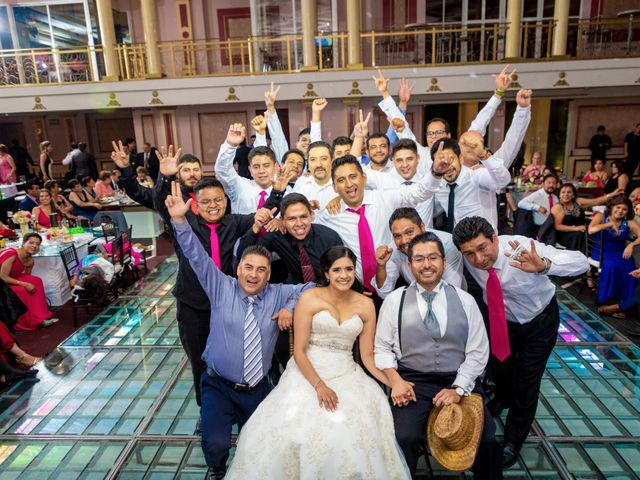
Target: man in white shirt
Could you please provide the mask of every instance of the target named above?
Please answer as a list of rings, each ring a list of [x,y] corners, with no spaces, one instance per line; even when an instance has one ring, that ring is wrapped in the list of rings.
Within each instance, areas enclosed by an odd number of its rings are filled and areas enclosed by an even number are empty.
[[[309,145],[308,152],[308,168],[311,175],[307,176],[301,176],[296,182],[293,188],[293,192],[302,194],[310,201],[317,201],[320,210],[323,210],[329,202],[336,197],[336,195],[331,178],[331,170],[332,158],[331,147],[325,142],[321,141],[317,141]]]
[[[366,175],[357,159],[350,154],[334,161],[332,167],[333,189],[341,197],[339,213],[332,215],[326,209],[315,216],[314,221],[331,228],[339,234],[345,245],[353,250],[357,258],[356,275],[368,291],[374,291],[371,283],[374,279],[376,271],[375,249],[381,245],[389,245],[392,240],[388,225],[388,219],[396,208],[418,204],[433,197],[434,192],[440,181],[430,174],[424,176],[419,182],[405,188],[386,190],[365,191]]]
[[[552,208],[559,200],[555,193],[558,186],[558,177],[551,173],[546,175],[543,179],[542,187],[519,201],[518,208],[533,212],[533,221],[538,226],[542,226],[550,214]]]
[[[489,356],[489,344],[481,314],[473,298],[469,294],[441,279],[446,265],[444,248],[438,237],[431,233],[421,233],[409,243],[408,258],[415,281],[408,286],[392,292],[384,301],[378,319],[375,341],[375,363],[387,376],[392,386],[391,397],[396,437],[411,473],[414,477],[420,454],[424,449],[427,420],[433,408],[460,402],[461,398],[473,392],[483,394],[477,378],[483,373]],[[501,480],[503,475],[500,460],[500,448],[495,438],[495,424],[488,410],[484,406],[484,424],[478,452],[473,467],[474,479]]]
[[[253,179],[251,180],[239,176],[233,166],[236,150],[243,141],[246,135],[246,129],[241,123],[230,125],[226,140],[221,146],[215,165],[215,172],[217,177],[223,185],[226,193],[231,201],[231,212],[238,214],[248,214],[253,213],[262,208],[271,192],[276,170],[276,158],[274,152],[267,146],[254,147],[249,154],[249,169]]]
[[[541,381],[547,361],[555,345],[560,320],[555,286],[546,275],[577,277],[589,268],[586,256],[577,251],[559,250],[521,236],[497,236],[494,229],[486,219],[477,216],[463,219],[457,225],[453,234],[454,242],[461,252],[471,274],[483,290],[484,300],[487,306],[491,353],[487,375],[496,382],[496,400],[500,405],[509,409],[505,426],[503,464],[506,468],[513,464],[530,430],[535,416]]]
[[[332,144],[333,160],[340,158],[347,154],[349,154],[352,146],[353,142],[350,137],[344,136],[339,136],[333,139]]]
[[[409,244],[416,236],[426,232],[432,233],[439,238],[444,247],[446,261],[443,275],[443,279],[448,283],[456,287],[462,287],[463,281],[463,261],[460,253],[453,243],[452,235],[446,232],[427,229],[416,209],[412,208],[399,208],[393,212],[389,220],[389,225],[396,248],[395,250],[386,245],[379,246],[376,250],[376,258],[377,262],[376,279],[372,284],[380,297],[384,298],[395,289],[396,282],[401,274],[407,285],[415,280],[407,256]]]
[[[483,168],[472,169],[462,165],[461,151],[456,141],[448,138],[442,138],[433,145],[431,154],[434,159],[434,169],[445,171],[443,187],[438,190],[436,197],[447,216],[444,230],[451,233],[455,224],[464,218],[475,215],[485,217],[497,230],[497,212],[495,206],[495,194],[512,180],[509,172],[501,160],[493,156],[481,161]],[[438,152],[442,143],[442,151]]]

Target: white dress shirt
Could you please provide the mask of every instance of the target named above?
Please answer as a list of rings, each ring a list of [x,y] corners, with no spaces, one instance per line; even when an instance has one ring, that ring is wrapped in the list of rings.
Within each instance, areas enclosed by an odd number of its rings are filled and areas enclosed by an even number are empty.
[[[451,233],[430,229],[426,231],[433,233],[439,237],[443,244],[446,262],[442,279],[452,285],[459,288],[463,288],[463,281],[464,277],[463,270],[464,264],[462,255],[453,242]],[[394,291],[394,288],[400,274],[408,285],[416,280],[409,265],[407,255],[396,249],[395,248],[386,266],[387,277],[382,287],[378,288],[374,277],[371,281],[371,284],[382,299]]]
[[[371,172],[375,172],[390,173],[395,172],[395,167],[392,161],[389,159],[385,165],[382,169],[373,169],[372,166],[373,162],[371,160],[370,163],[366,165],[362,165],[362,166],[364,173],[368,174]],[[359,157],[358,161],[362,162],[362,157]]]
[[[296,182],[293,188],[293,193],[299,193],[305,196],[309,201],[316,200],[320,203],[320,210],[323,210],[329,202],[338,196],[333,187],[332,181],[330,179],[325,185],[318,185],[312,175],[306,176],[302,175]]]
[[[471,392],[475,385],[476,379],[484,372],[489,356],[489,342],[481,313],[473,297],[456,286],[457,292],[468,320],[468,335],[465,350],[465,359],[458,369],[456,378],[453,384],[462,388],[467,392]],[[398,362],[402,357],[398,328],[398,317],[403,287],[391,293],[383,302],[378,318],[374,353],[376,367],[382,370],[389,368],[397,369]],[[433,290],[436,294],[432,303],[432,308],[440,327],[441,335],[445,334],[447,326],[447,299],[443,287],[446,282],[442,281]],[[428,310],[427,303],[420,294],[426,290],[418,284],[417,305],[423,319]]]
[[[487,219],[496,231],[498,223],[496,204],[496,194],[512,180],[509,172],[501,160],[494,155],[488,159],[481,162],[484,168],[471,169],[462,164],[460,174],[456,180],[454,214],[455,225],[464,218],[477,215]],[[445,213],[448,212],[449,184],[443,180],[442,187],[437,191],[436,199],[440,204]]]
[[[71,150],[65,157],[62,161],[63,165],[67,166],[72,164],[73,158],[76,154],[80,153],[80,151],[77,147],[76,149]]]
[[[508,321],[525,324],[529,322],[543,311],[555,295],[556,288],[546,275],[524,272],[509,264],[510,260],[504,255],[513,251],[508,241],[517,241],[530,251],[531,239],[521,236],[511,236],[503,235],[498,237],[499,243],[499,252],[494,268],[500,281],[505,305],[506,317]],[[535,246],[537,252],[540,257],[549,259],[552,263],[548,275],[572,277],[582,275],[589,267],[586,256],[579,251],[565,250],[560,250],[536,241]],[[483,295],[486,303],[486,285],[489,275],[487,271],[474,268],[465,260],[468,269],[483,290]]]
[[[231,212],[237,214],[248,214],[255,213],[261,197],[261,192],[265,192],[265,200],[270,194],[272,190],[271,186],[265,189],[261,188],[255,181],[239,176],[233,166],[233,161],[235,157],[236,148],[229,145],[226,142],[221,145],[215,166],[215,171],[217,179],[222,183],[225,191],[231,201]],[[291,189],[287,186],[287,193]]]
[[[554,205],[558,203],[558,197],[554,194],[549,194],[542,188],[540,188],[519,201],[518,208],[531,211],[533,212],[533,220],[536,225],[541,225],[545,222],[549,215],[551,210],[549,203],[549,195],[551,195]],[[546,213],[542,214],[539,210],[540,206],[546,208]]]
[[[312,122],[314,121],[310,122],[310,143],[313,143],[317,141],[321,141],[322,137],[321,122]]]
[[[401,207],[409,207],[425,201],[432,197],[439,181],[430,175],[426,175],[420,182],[405,188],[390,190],[365,191],[362,205],[366,205],[365,216],[371,230],[375,249],[381,245],[392,245],[392,238],[388,223],[390,217],[394,210]],[[325,210],[314,216],[314,222],[330,227],[339,234],[345,245],[355,253],[357,260],[356,275],[359,280],[363,282],[363,277],[358,230],[359,214],[347,211],[347,206],[342,199],[340,205],[340,213],[332,215]]]

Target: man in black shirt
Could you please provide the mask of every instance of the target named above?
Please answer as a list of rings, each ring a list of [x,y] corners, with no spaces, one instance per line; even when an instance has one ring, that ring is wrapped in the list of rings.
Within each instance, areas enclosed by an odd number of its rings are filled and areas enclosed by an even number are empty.
[[[601,159],[604,163],[606,160],[606,151],[610,149],[612,145],[611,138],[606,134],[606,130],[604,125],[597,126],[597,132],[591,139],[588,147],[591,151],[591,160]]]
[[[624,155],[627,163],[625,164],[627,172],[632,178],[640,162],[640,123],[637,123],[633,132],[629,132],[625,137],[624,144]]]
[[[16,168],[16,177],[24,176],[26,178],[30,178],[34,177],[33,172],[33,168],[34,164],[33,160],[26,149],[20,145],[17,139],[11,140],[11,146],[9,149],[9,153],[13,158]]]

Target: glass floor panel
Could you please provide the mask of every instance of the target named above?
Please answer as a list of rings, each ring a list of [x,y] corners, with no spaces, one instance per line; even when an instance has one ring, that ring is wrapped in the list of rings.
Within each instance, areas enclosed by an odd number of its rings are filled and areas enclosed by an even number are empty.
[[[171,295],[177,264],[172,256],[62,344],[57,361],[40,364],[37,381],[23,381],[0,393],[0,479],[109,478],[176,478],[203,478],[206,467],[195,430],[198,414],[188,362],[179,342],[174,299]],[[557,346],[549,360],[543,380],[535,424],[516,464],[503,474],[508,479],[640,479],[640,349],[560,287],[558,293],[561,315]],[[433,461],[436,478],[462,478],[456,474],[442,471]],[[503,433],[504,416],[496,421],[498,437]],[[419,468],[419,478],[424,478],[426,466],[423,460]]]

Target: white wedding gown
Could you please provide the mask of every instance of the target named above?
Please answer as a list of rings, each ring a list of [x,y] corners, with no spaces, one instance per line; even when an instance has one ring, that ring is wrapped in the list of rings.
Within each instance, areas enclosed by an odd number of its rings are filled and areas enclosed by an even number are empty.
[[[312,480],[327,479],[371,480],[409,479],[410,475],[403,456],[395,440],[393,420],[388,401],[381,388],[353,360],[352,347],[363,327],[362,319],[356,315],[340,324],[327,310],[314,314],[307,356],[319,375],[338,397],[338,407],[334,413],[320,407],[315,390],[302,374],[292,357],[277,386],[259,406],[242,429],[231,466],[225,478],[238,480],[257,479],[279,480],[298,479]]]

